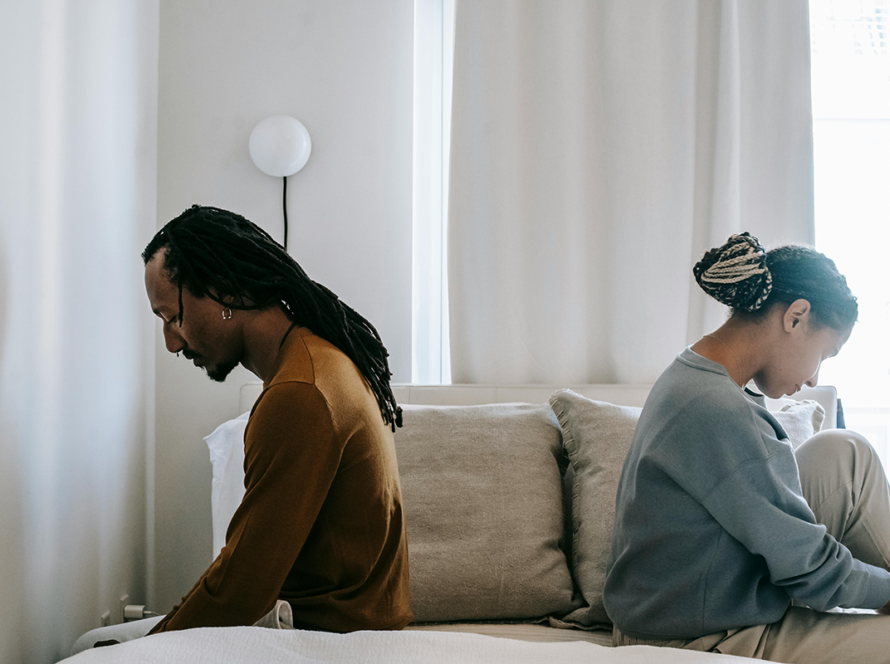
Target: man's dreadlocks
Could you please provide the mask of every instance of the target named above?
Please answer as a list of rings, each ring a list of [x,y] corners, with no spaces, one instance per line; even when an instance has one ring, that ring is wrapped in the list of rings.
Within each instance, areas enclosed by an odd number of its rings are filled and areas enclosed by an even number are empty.
[[[402,426],[402,410],[397,404],[391,390],[387,351],[373,325],[342,301],[328,288],[311,280],[295,260],[270,235],[240,215],[218,208],[194,205],[162,227],[141,254],[146,265],[162,247],[167,249],[163,267],[179,290],[179,325],[183,317],[182,294],[183,287],[196,297],[209,297],[229,309],[258,310],[280,305],[288,318],[336,346],[354,362],[374,392],[384,421],[394,432],[396,426]]]

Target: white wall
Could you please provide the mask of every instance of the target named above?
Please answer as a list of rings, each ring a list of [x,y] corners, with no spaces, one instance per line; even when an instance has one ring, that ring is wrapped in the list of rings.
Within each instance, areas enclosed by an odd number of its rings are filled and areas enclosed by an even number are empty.
[[[247,146],[251,128],[270,114],[290,114],[305,124],[313,138],[313,153],[305,169],[289,179],[290,252],[314,280],[323,283],[375,324],[390,352],[394,381],[410,381],[411,301],[412,90],[413,0],[256,0],[248,2],[209,0],[162,0],[160,36],[158,171],[158,222],[159,226],[195,202],[238,211],[280,239],[282,233],[281,180],[264,175],[250,161]],[[164,613],[190,588],[211,561],[210,464],[202,437],[237,412],[239,384],[254,377],[240,368],[222,385],[214,384],[188,362],[168,354],[157,336],[157,430],[153,588],[153,609]]]
[[[98,625],[100,614],[107,609],[118,619],[118,597],[126,591],[134,601],[144,598],[146,453],[153,423],[147,416],[153,391],[153,330],[144,305],[139,247],[155,225],[158,1],[154,0],[96,0],[89,2],[6,0],[0,5],[0,146],[0,459],[0,662],[52,662],[66,655],[77,635]]]

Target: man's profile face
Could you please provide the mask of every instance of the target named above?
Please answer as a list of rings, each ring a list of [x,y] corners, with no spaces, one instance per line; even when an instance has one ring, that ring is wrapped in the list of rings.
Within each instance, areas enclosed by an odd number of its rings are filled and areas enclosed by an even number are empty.
[[[212,380],[222,382],[239,363],[242,355],[238,325],[231,320],[227,320],[222,317],[224,307],[208,297],[196,298],[185,287],[182,292],[183,314],[182,325],[178,322],[179,308],[179,289],[171,280],[163,265],[167,250],[165,248],[158,251],[145,266],[145,286],[152,310],[163,322],[164,339],[167,350],[172,353],[181,353],[196,366],[203,368]]]

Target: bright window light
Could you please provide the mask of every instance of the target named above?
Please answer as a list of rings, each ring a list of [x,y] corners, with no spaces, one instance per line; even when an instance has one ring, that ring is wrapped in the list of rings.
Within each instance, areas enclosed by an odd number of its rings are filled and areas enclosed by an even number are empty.
[[[412,382],[416,384],[447,384],[451,382],[447,279],[447,216],[454,36],[454,0],[415,0],[414,61],[414,144],[413,177]]]
[[[845,276],[860,305],[859,322],[839,357],[824,363],[819,382],[836,386],[844,407],[847,427],[861,432],[871,440],[888,467],[890,424],[890,283],[888,276],[890,237],[890,88],[890,0],[810,0],[815,163],[816,248],[832,258]]]

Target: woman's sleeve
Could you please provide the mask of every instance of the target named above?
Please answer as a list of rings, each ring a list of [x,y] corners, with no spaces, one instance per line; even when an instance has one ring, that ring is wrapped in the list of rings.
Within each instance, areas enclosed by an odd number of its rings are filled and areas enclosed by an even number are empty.
[[[750,552],[763,557],[769,571],[771,583],[783,587],[790,597],[820,612],[837,607],[880,608],[890,600],[890,572],[856,560],[847,548],[828,533],[825,526],[817,522],[800,489],[797,467],[789,448],[788,453],[778,453],[764,460],[752,460],[742,465],[722,480],[704,499],[702,504],[730,535],[743,544]]]
[[[771,583],[784,588],[788,595],[814,609],[822,611],[837,607],[878,608],[890,601],[890,572],[856,560],[847,548],[828,533],[825,527],[818,523],[802,492],[797,465],[791,447],[777,441],[766,441],[759,421],[749,408],[722,408],[715,414],[712,404],[700,403],[693,406],[676,419],[678,429],[672,437],[682,443],[683,455],[666,448],[655,454],[664,471],[706,509],[722,528],[753,554],[762,556],[769,571]]]

